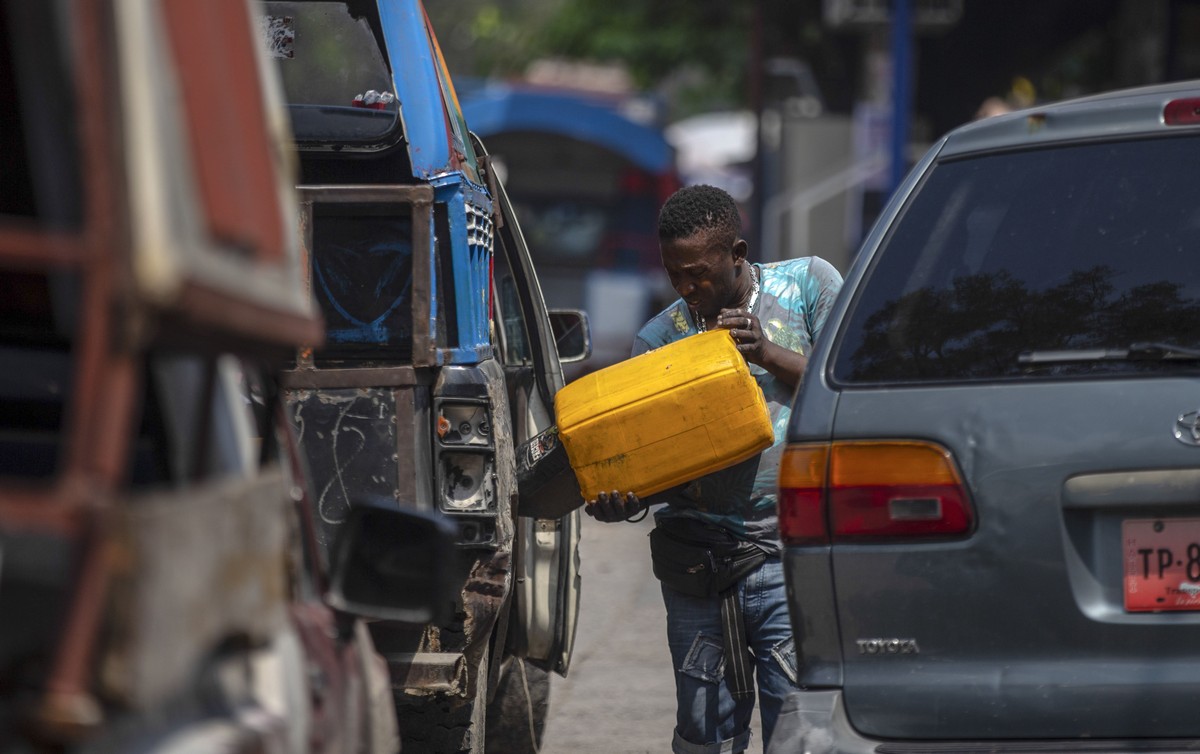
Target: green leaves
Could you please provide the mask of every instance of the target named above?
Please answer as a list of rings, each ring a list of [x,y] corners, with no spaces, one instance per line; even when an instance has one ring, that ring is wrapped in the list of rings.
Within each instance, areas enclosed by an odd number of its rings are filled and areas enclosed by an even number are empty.
[[[564,0],[561,9],[547,23],[538,36],[539,45],[546,54],[570,55],[608,62],[619,62],[627,66],[639,86],[651,89],[686,67],[698,69],[713,81],[744,81],[747,67],[752,4],[723,2],[712,0],[662,0],[650,4],[642,0]]]
[[[707,0],[466,0],[449,3],[432,2],[425,4],[454,75],[505,77],[522,76],[531,62],[546,58],[619,65],[629,72],[637,90],[665,92],[683,110],[693,111],[707,107],[746,104],[754,3]]]

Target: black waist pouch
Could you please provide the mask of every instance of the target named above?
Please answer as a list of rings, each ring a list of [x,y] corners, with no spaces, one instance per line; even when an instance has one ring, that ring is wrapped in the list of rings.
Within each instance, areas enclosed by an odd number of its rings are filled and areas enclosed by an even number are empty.
[[[748,647],[746,630],[736,591],[733,587],[745,576],[757,569],[766,559],[766,553],[756,545],[739,540],[720,528],[690,519],[669,519],[659,522],[650,534],[651,556],[654,575],[667,587],[687,595],[700,598],[717,596],[720,602],[723,648],[727,662],[726,674],[730,692],[735,699],[753,698],[753,659]]]
[[[656,578],[672,589],[693,597],[706,597],[720,594],[736,584],[739,580],[759,567],[766,559],[766,553],[756,545],[739,540],[721,529],[691,519],[667,519],[658,523],[649,535],[653,571]]]

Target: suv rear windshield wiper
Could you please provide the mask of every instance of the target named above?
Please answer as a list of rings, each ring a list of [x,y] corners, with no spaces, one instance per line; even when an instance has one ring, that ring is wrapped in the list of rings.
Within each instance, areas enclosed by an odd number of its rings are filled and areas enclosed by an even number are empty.
[[[1196,361],[1200,360],[1200,349],[1192,348],[1157,342],[1137,342],[1124,349],[1082,349],[1029,351],[1019,354],[1017,359],[1019,364],[1036,364],[1079,363],[1105,361],[1158,361],[1173,360]]]

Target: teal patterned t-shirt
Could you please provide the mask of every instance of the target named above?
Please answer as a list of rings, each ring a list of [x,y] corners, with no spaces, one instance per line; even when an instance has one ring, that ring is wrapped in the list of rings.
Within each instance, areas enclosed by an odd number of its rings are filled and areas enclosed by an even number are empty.
[[[725,528],[740,539],[757,543],[775,553],[780,549],[776,500],[778,472],[794,389],[755,364],[748,365],[766,400],[775,432],[775,444],[757,456],[689,483],[682,492],[667,497],[668,504],[656,510],[656,519],[677,516],[697,518]],[[807,257],[756,266],[760,277],[760,294],[752,313],[758,317],[764,335],[770,342],[808,356],[842,285],[842,277],[832,265],[817,257]],[[637,335],[631,352],[634,356],[697,333],[689,308],[681,298],[647,322]]]

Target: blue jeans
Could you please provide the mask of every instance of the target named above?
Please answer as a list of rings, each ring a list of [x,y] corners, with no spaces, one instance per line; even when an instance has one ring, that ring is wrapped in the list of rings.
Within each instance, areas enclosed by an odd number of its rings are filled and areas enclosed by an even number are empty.
[[[675,754],[725,754],[747,750],[750,742],[750,724],[755,702],[753,697],[735,701],[724,681],[725,664],[718,597],[694,598],[663,586],[662,590],[667,616],[667,635],[675,673],[677,696],[677,723],[672,747]],[[795,652],[781,559],[774,556],[738,584],[737,589],[754,662],[764,749],[770,740],[783,701],[790,692],[797,690]]]

